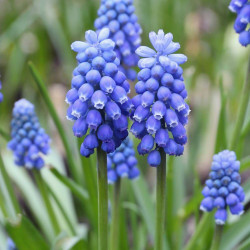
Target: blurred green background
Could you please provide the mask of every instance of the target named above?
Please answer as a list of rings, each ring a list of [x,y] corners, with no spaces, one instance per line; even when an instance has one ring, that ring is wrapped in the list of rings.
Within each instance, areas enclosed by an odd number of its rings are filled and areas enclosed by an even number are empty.
[[[207,176],[212,158],[215,150],[216,135],[221,106],[221,97],[219,83],[221,79],[226,100],[225,109],[225,129],[223,129],[227,142],[230,140],[236,117],[240,96],[246,73],[249,49],[242,47],[238,42],[238,36],[233,29],[235,15],[228,10],[229,0],[135,0],[136,13],[143,30],[142,39],[142,45],[149,45],[148,32],[160,29],[174,34],[174,41],[181,43],[180,53],[188,55],[188,62],[183,66],[185,83],[189,93],[188,102],[192,110],[188,126],[189,140],[183,157],[175,161],[173,194],[176,198],[173,205],[174,211],[179,211],[196,191]],[[100,3],[96,0],[0,0],[0,72],[3,85],[4,102],[0,106],[1,128],[8,131],[14,102],[23,96],[35,104],[40,121],[53,139],[53,146],[63,153],[62,146],[57,133],[27,66],[28,61],[33,61],[43,78],[63,124],[68,134],[68,139],[73,141],[71,131],[71,123],[65,119],[67,105],[64,103],[65,95],[71,84],[71,74],[76,64],[75,55],[70,48],[70,44],[76,40],[84,40],[84,32],[89,29],[94,29],[93,23],[97,15],[97,10]],[[139,167],[148,182],[150,190],[154,190],[155,170],[145,166],[146,158],[140,157]],[[238,151],[240,159],[250,154],[250,134],[242,141]],[[187,238],[194,229],[194,220],[191,218],[187,225]],[[243,176],[243,181],[250,175],[247,170]],[[5,147],[5,142],[0,138],[0,145]],[[250,110],[248,109],[248,119],[250,116]],[[198,202],[195,208],[198,212]],[[75,146],[74,153],[78,152]]]

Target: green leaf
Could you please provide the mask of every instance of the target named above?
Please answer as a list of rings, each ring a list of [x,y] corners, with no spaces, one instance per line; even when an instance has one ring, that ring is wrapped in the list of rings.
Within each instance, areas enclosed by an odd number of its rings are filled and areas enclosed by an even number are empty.
[[[250,229],[250,222],[249,224],[250,218],[250,213],[246,213],[246,214],[241,216],[239,220],[230,226],[224,233],[221,241],[220,248],[221,250],[228,249],[235,249],[235,248],[243,239],[249,235]]]
[[[70,189],[75,196],[79,198],[79,200],[85,203],[87,199],[88,201],[88,194],[86,190],[85,190],[77,184],[72,180],[65,176],[59,173],[59,171],[55,168],[51,168],[50,170],[53,175],[66,186]]]
[[[33,249],[40,250],[45,250],[49,249],[49,247],[47,243],[40,233],[39,232],[30,221],[29,219],[24,216],[20,215],[19,215],[17,220],[11,221],[10,220],[6,222],[5,227],[6,230],[8,234],[12,239],[15,243],[18,249],[21,250]]]
[[[226,131],[226,95],[225,97],[222,81],[222,79],[220,79],[219,85],[220,85],[221,103],[221,107],[220,112],[218,125],[217,129],[217,133],[215,149],[215,153],[218,153],[219,151],[224,149],[227,148]]]

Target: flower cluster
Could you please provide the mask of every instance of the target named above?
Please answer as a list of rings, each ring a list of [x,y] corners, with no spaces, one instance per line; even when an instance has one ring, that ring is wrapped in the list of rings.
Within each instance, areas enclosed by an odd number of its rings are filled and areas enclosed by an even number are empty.
[[[17,250],[16,246],[12,239],[8,237],[7,242],[7,250]]]
[[[140,35],[143,31],[137,21],[137,16],[134,14],[135,8],[133,4],[133,0],[102,0],[101,5],[98,11],[98,17],[95,21],[95,27],[98,31],[104,27],[108,27],[110,30],[110,38],[114,41],[116,45],[115,50],[119,59],[121,63],[120,70],[126,74],[127,78],[131,80],[135,80],[136,76],[136,72],[130,68],[137,65],[139,58],[135,53],[135,50],[140,46],[141,40]]]
[[[34,105],[25,99],[21,99],[15,103],[12,115],[13,117],[11,123],[11,135],[12,139],[8,144],[8,148],[12,150],[14,154],[15,160],[15,164],[19,166],[23,166],[27,168],[34,168],[41,169],[44,165],[44,161],[41,156],[43,154],[47,154],[50,149],[50,137],[45,133],[44,129],[40,127],[40,124],[37,116],[35,112]]]
[[[138,168],[137,167],[137,161],[133,147],[133,143],[132,140],[127,137],[115,152],[108,154],[107,158],[108,176],[108,183],[112,184],[117,181],[118,178],[128,177],[129,179],[133,179],[137,178],[140,174],[140,172]]]
[[[78,64],[73,72],[72,87],[68,92],[66,96],[66,102],[70,105],[67,112],[67,118],[74,121],[73,130],[74,135],[78,137],[84,136],[89,131],[82,144],[80,151],[83,156],[87,157],[94,153],[94,149],[101,143],[101,147],[103,151],[110,153],[114,151],[128,135],[127,129],[128,125],[127,117],[133,104],[126,94],[130,92],[130,86],[124,74],[118,70],[119,61],[114,50],[115,44],[109,37],[109,28],[104,28],[98,33],[90,30],[85,33],[86,42],[77,41],[71,44],[72,51],[78,52],[76,57]]]
[[[225,150],[213,156],[213,160],[209,176],[210,178],[206,181],[206,185],[203,190],[202,193],[205,198],[201,201],[200,209],[204,211],[209,212],[213,210],[213,208],[217,208],[215,215],[216,224],[224,224],[227,219],[227,207],[229,207],[231,213],[236,215],[240,215],[244,212],[242,203],[245,197],[244,191],[240,184],[241,182],[241,178],[239,172],[240,162],[236,160],[236,156],[234,152],[229,150]]]
[[[178,156],[183,154],[184,149],[184,145],[187,141],[186,131],[184,127],[188,121],[188,115],[190,111],[189,107],[184,100],[187,96],[187,92],[185,86],[182,75],[183,71],[179,65],[187,61],[187,57],[182,54],[172,54],[180,48],[179,43],[172,42],[173,37],[171,33],[166,34],[160,29],[157,34],[154,32],[150,32],[149,37],[152,44],[155,50],[145,46],[139,47],[135,52],[140,56],[145,58],[139,60],[138,65],[141,70],[138,74],[138,81],[134,87],[138,95],[131,99],[134,107],[131,116],[134,121],[130,131],[138,138],[141,139],[138,149],[139,154],[148,154],[148,163],[152,166],[159,166],[161,159],[159,149],[161,146],[167,154]]]
[[[3,100],[3,94],[0,92],[0,104]],[[0,90],[2,89],[2,83],[0,79]]]
[[[240,45],[247,46],[249,43],[250,45],[250,30],[248,27],[248,26],[250,22],[250,2],[247,0],[232,0],[230,3],[229,8],[231,11],[237,13],[237,17],[234,24],[234,28],[237,34],[238,32],[239,34],[239,42],[242,44]]]

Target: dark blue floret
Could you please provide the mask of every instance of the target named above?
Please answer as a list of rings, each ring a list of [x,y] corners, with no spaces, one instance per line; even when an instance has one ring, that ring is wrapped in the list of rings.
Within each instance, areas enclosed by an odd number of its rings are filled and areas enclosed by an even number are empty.
[[[250,45],[250,29],[248,28],[250,21],[250,2],[247,0],[232,0],[230,3],[229,8],[231,11],[236,13],[237,15],[234,25],[234,30],[235,28],[236,33],[239,33],[239,41],[241,45],[246,47],[249,43]]]
[[[182,155],[184,150],[184,145],[187,141],[187,133],[184,127],[188,122],[188,116],[190,111],[189,107],[185,101],[187,94],[182,75],[183,71],[180,65],[187,61],[187,57],[182,54],[172,54],[180,48],[179,44],[172,41],[173,37],[171,33],[166,34],[160,29],[157,34],[151,31],[149,37],[154,49],[144,46],[140,46],[135,52],[143,58],[139,60],[138,65],[141,70],[138,74],[138,81],[135,86],[137,94],[132,100],[134,106],[130,115],[134,122],[131,128],[131,132],[142,141],[139,145],[138,150],[140,154],[149,154],[148,158],[148,162],[151,166],[155,166],[159,165],[161,161],[161,157],[158,149],[162,147],[166,154],[177,156]]]
[[[139,58],[135,53],[135,50],[140,46],[141,40],[140,35],[142,31],[140,25],[138,24],[136,15],[134,13],[135,9],[133,5],[133,0],[102,0],[101,5],[98,11],[98,17],[95,21],[95,27],[98,31],[103,28],[106,27],[110,29],[110,37],[115,43],[115,52],[121,63],[118,67],[122,72],[126,74],[127,78],[131,80],[135,80],[136,76],[136,72],[131,68],[136,66],[138,62]],[[104,57],[106,61],[111,61],[114,56],[112,53],[105,53],[105,57]],[[106,72],[114,73],[113,65],[107,65]]]
[[[108,183],[112,184],[118,180],[118,178],[122,178],[127,177],[130,179],[135,179],[139,177],[140,173],[139,169],[137,167],[137,161],[133,147],[133,142],[128,136],[117,149],[112,153],[107,155],[108,176]]]
[[[210,179],[206,180],[206,185],[203,190],[202,193],[205,198],[201,201],[200,209],[206,212],[211,212],[214,208],[218,208],[215,214],[215,223],[221,225],[226,223],[227,217],[227,207],[231,212],[231,213],[236,215],[240,215],[245,211],[242,204],[245,198],[244,190],[240,185],[241,179],[239,174],[239,170],[240,162],[236,160],[236,156],[234,152],[229,150],[225,150],[213,156],[213,161],[211,167],[211,171],[209,175]]]
[[[87,157],[94,153],[94,150],[99,144],[105,152],[109,153],[114,151],[128,135],[127,129],[128,127],[127,117],[132,107],[132,102],[127,95],[130,90],[125,74],[118,70],[119,61],[114,50],[115,44],[109,37],[110,32],[108,28],[104,28],[97,33],[90,30],[85,33],[86,42],[78,41],[72,43],[71,47],[77,54],[78,65],[73,73],[72,87],[68,92],[66,96],[66,102],[70,105],[67,111],[67,118],[75,122],[73,126],[73,132],[75,136],[80,137],[86,136],[82,145],[80,151],[83,156]]]
[[[50,137],[45,133],[44,129],[40,127],[40,124],[36,115],[34,107],[30,102],[24,99],[21,99],[15,103],[12,115],[11,128],[11,135],[12,139],[8,144],[8,148],[13,151],[14,156],[16,165],[25,167],[29,169],[34,168],[40,169],[44,166],[44,162],[42,158],[42,154],[47,155],[50,149]]]

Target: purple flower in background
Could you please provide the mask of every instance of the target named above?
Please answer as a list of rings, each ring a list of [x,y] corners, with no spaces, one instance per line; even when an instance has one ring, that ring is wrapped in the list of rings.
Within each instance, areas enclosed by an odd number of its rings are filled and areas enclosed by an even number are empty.
[[[75,136],[80,137],[86,136],[81,146],[80,152],[83,156],[87,157],[94,153],[94,149],[100,145],[103,151],[109,153],[114,151],[128,135],[128,124],[127,117],[133,104],[126,94],[130,91],[129,85],[127,83],[126,76],[118,69],[119,61],[114,50],[115,44],[109,37],[109,28],[103,28],[98,34],[90,30],[85,33],[86,42],[77,41],[71,44],[71,49],[78,53],[76,57],[78,64],[73,72],[72,87],[68,92],[66,96],[66,102],[70,105],[67,112],[67,119],[74,121],[73,132]]]
[[[244,190],[241,186],[241,178],[239,172],[240,166],[240,162],[236,160],[236,155],[234,151],[225,150],[213,156],[213,161],[211,167],[211,171],[209,175],[210,178],[206,181],[206,185],[203,190],[202,193],[205,198],[202,201],[200,207],[201,211],[209,212],[216,208],[215,219],[216,224],[222,225],[226,222],[227,218],[227,208],[229,207],[230,212],[235,215],[241,215],[244,211],[243,202],[245,198]]]
[[[183,154],[184,149],[184,145],[187,141],[187,136],[185,126],[188,122],[188,117],[190,110],[185,101],[187,97],[187,92],[185,88],[184,80],[182,75],[183,71],[180,65],[187,61],[187,57],[182,54],[172,54],[180,48],[179,44],[172,41],[173,37],[171,33],[164,34],[163,30],[159,30],[157,35],[155,32],[150,32],[149,37],[152,44],[155,50],[145,46],[141,46],[135,51],[138,55],[145,58],[139,60],[138,65],[141,70],[138,74],[138,81],[135,86],[137,94],[132,100],[133,108],[131,116],[134,121],[130,131],[134,135],[142,141],[138,146],[138,150],[139,154],[148,154],[148,163],[152,166],[158,166],[161,161],[159,150],[161,146],[167,154],[178,156]]]
[[[7,242],[7,248],[5,249],[10,250],[17,250],[16,246],[12,239],[8,237]]]
[[[0,92],[0,104],[3,100],[3,94]],[[0,90],[2,89],[2,83],[0,79]]]
[[[121,64],[119,68],[122,72],[126,74],[127,78],[131,80],[135,80],[136,76],[136,72],[131,68],[136,66],[139,59],[139,57],[135,54],[135,50],[140,46],[141,42],[140,34],[143,32],[140,26],[137,21],[137,17],[134,12],[135,8],[133,4],[133,0],[102,0],[101,5],[98,11],[98,17],[95,21],[95,27],[98,31],[104,27],[108,27],[110,30],[110,37],[115,43],[115,51],[117,55],[120,60]]]
[[[233,12],[237,14],[237,16],[234,24],[234,28],[237,34],[238,32],[239,34],[239,40],[240,44],[246,47],[249,43],[250,45],[250,29],[248,26],[250,22],[250,2],[247,0],[233,0],[230,2],[229,9]]]
[[[23,166],[29,169],[34,168],[41,169],[44,165],[44,161],[42,158],[42,154],[47,155],[50,149],[50,138],[45,132],[43,128],[41,128],[37,115],[36,116],[34,105],[25,99],[21,99],[15,103],[14,108],[12,113],[11,130],[11,140],[8,144],[8,148],[13,151],[15,160],[15,164],[19,166]]]
[[[107,158],[108,176],[108,183],[112,184],[117,181],[118,178],[122,178],[127,177],[130,179],[135,179],[139,177],[140,173],[139,169],[137,167],[137,160],[135,156],[135,152],[133,148],[133,143],[132,141],[128,136],[118,148],[117,148],[115,152],[108,154]]]

